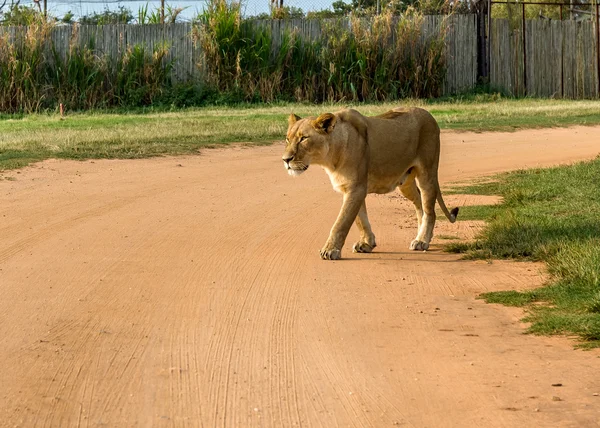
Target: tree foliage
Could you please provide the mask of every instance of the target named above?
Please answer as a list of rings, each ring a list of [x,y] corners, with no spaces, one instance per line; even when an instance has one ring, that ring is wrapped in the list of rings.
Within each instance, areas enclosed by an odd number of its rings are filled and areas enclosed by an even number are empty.
[[[8,5],[0,0],[0,22],[2,25],[15,26],[27,26],[32,24],[39,18],[41,14],[39,10],[31,6],[21,5],[19,1],[15,2],[12,2]]]
[[[83,16],[80,18],[79,22],[84,25],[95,25],[118,24],[126,24],[131,22],[134,18],[131,10],[123,6],[121,6],[115,11],[109,10],[107,7],[102,13],[95,12],[91,14]]]

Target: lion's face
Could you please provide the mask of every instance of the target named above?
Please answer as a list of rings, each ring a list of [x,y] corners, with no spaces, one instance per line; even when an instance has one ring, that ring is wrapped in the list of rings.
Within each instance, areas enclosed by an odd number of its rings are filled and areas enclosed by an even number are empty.
[[[290,175],[297,176],[307,170],[311,163],[320,164],[325,160],[329,150],[329,146],[330,134],[333,130],[337,118],[329,112],[316,118],[307,118],[303,119],[293,114],[288,119],[288,129],[286,137],[286,146],[285,151],[282,157],[285,168]]]

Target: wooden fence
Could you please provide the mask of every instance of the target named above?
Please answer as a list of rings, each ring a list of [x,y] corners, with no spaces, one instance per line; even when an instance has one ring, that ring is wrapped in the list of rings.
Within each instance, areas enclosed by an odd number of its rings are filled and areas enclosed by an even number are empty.
[[[597,30],[593,21],[525,20],[525,43],[523,43],[523,33],[522,24],[512,29],[508,20],[494,19],[491,28],[491,61],[490,80],[491,84],[502,88],[515,95],[580,99],[599,97]]]
[[[448,20],[448,30],[446,38],[447,71],[444,89],[444,94],[449,95],[468,90],[474,88],[477,83],[478,78],[477,49],[477,17],[474,13],[469,15],[457,15],[451,16]],[[433,17],[439,19],[439,17]]]
[[[597,30],[593,22],[526,20],[525,41],[523,45],[522,28],[512,29],[507,20],[493,19],[490,33],[490,83],[515,95],[526,95],[546,97],[589,98],[599,97],[598,77]],[[163,25],[143,25],[65,26],[55,27],[51,36],[57,50],[65,56],[71,42],[89,46],[92,42],[96,52],[110,55],[137,44],[151,48],[165,41],[170,46],[169,59],[175,59],[174,76],[179,81],[199,77],[198,65],[202,58],[202,52],[193,42],[191,35],[192,27],[189,22]],[[477,84],[477,15],[455,15],[450,17],[430,16],[425,17],[422,31],[423,37],[438,31],[441,26],[446,26],[447,75],[444,84],[443,93],[447,95],[471,89]],[[271,26],[275,41],[285,30],[296,29],[302,37],[313,39],[321,37],[322,21],[298,19],[294,20],[278,20],[256,21],[254,25]],[[13,27],[0,27],[0,44],[7,33],[10,40],[25,29]],[[349,22],[343,20],[338,22],[350,29]]]
[[[185,80],[197,75],[198,71],[197,63],[201,60],[202,55],[200,50],[195,46],[191,36],[192,30],[192,23],[178,23],[165,25],[105,25],[59,26],[53,28],[51,34],[51,40],[58,54],[65,57],[72,44],[83,46],[93,47],[96,54],[104,54],[115,57],[129,47],[141,44],[151,51],[160,44],[167,43],[170,48],[166,60],[175,60],[174,73],[174,78],[179,81]],[[4,35],[8,37],[8,42],[14,42],[27,31],[26,27],[0,27],[0,44]]]
[[[51,37],[56,50],[64,57],[68,51],[71,44],[93,46],[96,53],[114,56],[128,47],[136,44],[145,46],[151,50],[160,43],[168,43],[170,49],[168,59],[175,59],[174,78],[179,81],[197,77],[199,73],[198,65],[202,59],[202,52],[193,42],[191,35],[192,27],[190,23],[176,23],[163,25],[147,25],[61,26],[55,27],[52,31]],[[476,83],[477,75],[475,27],[475,15],[458,15],[447,18],[439,16],[428,16],[424,19],[422,31],[423,38],[438,32],[441,25],[447,25],[447,57],[448,69],[443,91],[447,94],[469,89]],[[301,37],[313,39],[321,37],[321,31],[324,21],[316,20],[294,19],[296,20],[272,20],[256,21],[254,25],[271,27],[275,44],[285,30],[296,29]],[[0,27],[0,44],[5,34],[11,42],[17,39],[28,29],[21,27]],[[336,24],[347,26],[350,32],[349,20],[343,19]]]
[[[476,15],[434,16],[425,16],[422,25],[421,36],[422,40],[428,37],[438,34],[441,26],[446,26],[446,53],[447,71],[443,91],[444,95],[452,94],[473,88],[477,82],[477,49],[476,26]],[[296,30],[300,37],[313,40],[321,37],[323,25],[327,25],[329,20],[289,19],[291,20],[266,20],[256,21],[255,25],[263,27],[270,27],[274,36],[274,44],[278,43],[279,38],[285,31]],[[335,24],[347,27],[350,32],[350,22],[346,19],[335,21]]]

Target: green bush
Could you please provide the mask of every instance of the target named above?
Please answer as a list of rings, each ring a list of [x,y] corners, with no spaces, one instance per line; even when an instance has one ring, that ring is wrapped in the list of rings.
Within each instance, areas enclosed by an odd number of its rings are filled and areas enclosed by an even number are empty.
[[[74,42],[77,33],[76,26],[73,35],[73,40],[67,53],[64,57],[53,46],[50,36],[53,24],[39,21],[29,26],[15,41],[9,42],[7,35],[0,42],[0,110],[6,113],[24,112],[29,113],[47,109],[55,109],[60,102],[68,109],[87,109],[107,107],[130,107],[150,105],[165,91],[170,91],[173,61],[167,61],[168,47],[164,45],[156,47],[151,53],[144,46],[132,46],[120,54],[116,59],[95,53],[93,41],[84,46],[79,46]]]
[[[375,101],[390,101],[402,98],[428,98],[440,95],[445,74],[445,24],[432,34],[423,35],[424,16],[414,8],[409,7],[399,16],[390,11],[369,19],[354,17],[322,22],[322,38],[308,41],[296,31],[286,31],[276,40],[269,26],[242,19],[239,3],[222,0],[210,0],[206,9],[199,17],[191,35],[202,49],[204,57],[201,63],[204,78],[189,82],[187,88],[196,94],[189,99],[199,103],[298,101],[302,102]],[[167,61],[169,46],[158,46],[151,52],[143,46],[132,46],[111,58],[97,52],[91,39],[83,46],[77,40],[77,25],[74,28],[70,47],[66,53],[56,51],[50,36],[54,24],[37,18],[16,41],[5,36],[0,42],[0,107],[5,113],[30,112],[56,108],[60,102],[70,109],[144,106],[171,99],[174,104],[191,105],[175,92],[172,79],[173,61]],[[102,19],[112,19],[113,15],[103,14]]]
[[[30,24],[26,33],[10,44],[7,35],[0,39],[0,110],[6,113],[20,111],[30,112],[39,110],[42,105],[47,98],[46,88],[45,71],[48,64],[44,57],[44,53],[49,37],[50,25],[38,22]]]
[[[243,93],[246,101],[260,100],[268,102],[278,99],[315,102],[348,100],[359,101],[379,101],[410,97],[425,97],[438,96],[441,92],[446,67],[444,54],[445,26],[433,35],[426,37],[422,35],[424,16],[415,9],[409,7],[404,14],[397,16],[390,11],[370,19],[350,18],[350,30],[346,29],[345,20],[323,23],[321,40],[303,40],[296,31],[285,32],[280,42],[275,46],[270,29],[242,20],[240,4],[219,0],[211,0],[206,9],[199,17],[193,34],[206,56],[204,68],[208,83],[225,92],[234,91]]]

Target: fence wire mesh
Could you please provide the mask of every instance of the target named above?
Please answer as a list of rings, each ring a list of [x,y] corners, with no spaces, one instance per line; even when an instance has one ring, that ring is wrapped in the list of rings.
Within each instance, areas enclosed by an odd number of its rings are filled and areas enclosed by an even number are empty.
[[[248,0],[243,2],[245,10],[247,15],[257,15],[265,13],[272,13],[274,9],[282,9],[282,12],[296,17],[304,16],[308,13],[324,11],[334,11],[334,4],[344,7],[340,3],[351,6],[352,0],[339,1],[333,0]]]
[[[353,1],[357,4],[378,4],[378,0],[241,0],[244,17],[270,17],[293,18],[305,17],[316,12],[333,13],[337,6],[337,10],[345,9],[353,7]],[[134,19],[140,9],[147,8],[151,11],[160,8],[161,0],[46,0],[46,6],[49,14],[60,19],[69,12],[73,14],[75,19],[95,13],[101,13],[107,10],[114,11],[125,9],[131,10]],[[173,9],[178,8],[184,9],[179,15],[178,21],[190,21],[207,6],[210,0],[164,0],[165,6]],[[35,9],[43,9],[44,0],[0,0],[0,23],[12,5],[23,6]]]

